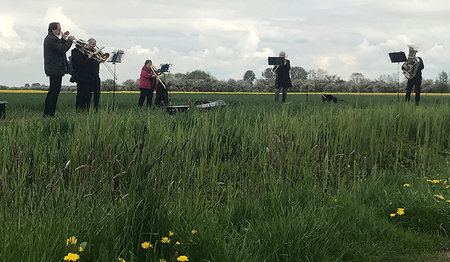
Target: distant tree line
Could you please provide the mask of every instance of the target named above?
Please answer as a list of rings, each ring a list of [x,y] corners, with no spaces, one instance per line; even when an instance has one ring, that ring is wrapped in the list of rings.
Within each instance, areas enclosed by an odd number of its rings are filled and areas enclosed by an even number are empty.
[[[347,81],[336,75],[331,75],[327,71],[320,69],[307,71],[303,68],[298,66],[293,66],[290,71],[293,86],[289,91],[294,92],[397,92],[398,89],[401,92],[405,90],[407,81],[401,76],[402,81],[398,83],[398,74],[393,74],[387,75],[383,74],[373,80],[366,78],[363,74],[358,72],[352,73]],[[209,73],[201,70],[197,70],[185,73],[170,73],[160,76],[170,91],[215,92],[271,92],[274,88],[275,75],[270,68],[266,68],[262,73],[261,78],[257,78],[255,74],[252,70],[247,70],[243,75],[242,79],[237,80],[233,79],[223,80],[218,80]],[[443,71],[437,75],[436,80],[428,79],[423,79],[422,84],[422,92],[450,92],[450,82],[448,73]],[[121,83],[116,83],[111,79],[107,79],[101,82],[102,90],[138,90],[139,83],[139,79],[129,79]],[[0,89],[22,89],[47,90],[48,86],[37,83],[27,84],[22,87],[14,87],[0,86]],[[64,91],[75,91],[77,86],[66,86],[61,89]]]

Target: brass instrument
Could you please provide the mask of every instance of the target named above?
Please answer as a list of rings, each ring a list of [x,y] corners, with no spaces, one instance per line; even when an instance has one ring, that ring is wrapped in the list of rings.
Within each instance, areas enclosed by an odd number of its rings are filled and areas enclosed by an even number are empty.
[[[93,51],[94,53],[93,58],[100,63],[101,63],[105,62],[108,58],[109,57],[109,53],[106,53],[102,52],[102,51],[104,47],[100,48],[97,46],[95,46]]]
[[[150,68],[154,74],[155,74],[157,79],[162,85],[166,90],[166,86],[162,80],[161,80],[159,76],[163,74],[163,73],[159,71],[161,70],[159,70],[152,64]]]
[[[412,79],[416,75],[418,68],[420,64],[420,59],[416,57],[415,56],[418,51],[417,49],[411,46],[408,46],[409,48],[408,60],[402,65],[403,72],[406,78],[408,79]]]

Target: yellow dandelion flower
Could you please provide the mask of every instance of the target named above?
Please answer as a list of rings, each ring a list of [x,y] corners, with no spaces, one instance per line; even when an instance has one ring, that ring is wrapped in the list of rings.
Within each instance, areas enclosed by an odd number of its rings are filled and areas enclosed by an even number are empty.
[[[187,256],[182,255],[184,256],[179,256],[177,259],[177,261],[189,261]]]
[[[177,240],[175,244],[177,245],[179,245],[182,244],[178,241]]]
[[[144,242],[141,244],[142,248],[146,249],[154,247],[148,242]]]
[[[83,247],[80,246],[78,249],[78,252],[83,252],[84,251]]]
[[[396,213],[392,213],[391,212],[390,217],[395,217],[396,215]]]
[[[439,199],[444,200],[444,197],[441,195],[437,194],[433,196]]]
[[[446,189],[450,188],[450,185],[446,185],[445,189]]]
[[[397,208],[397,212],[395,212],[399,215],[401,215],[405,214],[404,209],[405,208]]]
[[[170,238],[166,237],[162,237],[161,242],[163,243],[167,243],[168,245],[171,241]]]
[[[196,234],[197,232],[194,228],[191,232],[191,234]]]
[[[438,179],[431,180],[427,179],[426,181],[432,183],[437,184],[435,183],[439,183],[443,180],[436,180]]]
[[[64,260],[67,261],[75,261],[79,259],[79,255],[77,254],[72,253],[68,253],[68,255],[64,257]]]
[[[410,186],[410,184],[406,183],[402,186],[407,187],[409,188]]]
[[[66,246],[68,246],[70,244],[74,245],[75,243],[76,245],[77,241],[76,237],[73,236],[69,238],[66,240]]]
[[[164,259],[160,259],[159,262],[168,262]]]
[[[118,260],[120,262],[126,262],[124,259],[119,257]]]
[[[169,231],[169,237],[173,236],[175,234],[171,231]]]
[[[448,203],[450,203],[450,200],[445,201]]]

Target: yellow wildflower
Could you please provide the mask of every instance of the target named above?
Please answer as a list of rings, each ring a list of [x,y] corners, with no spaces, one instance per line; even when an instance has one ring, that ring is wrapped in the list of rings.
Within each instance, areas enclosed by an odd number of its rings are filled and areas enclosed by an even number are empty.
[[[79,252],[83,252],[84,251],[83,247],[80,246],[78,249]]]
[[[333,202],[337,203],[338,201],[336,197],[333,201]]]
[[[196,234],[197,232],[194,228],[191,232],[192,234]]]
[[[450,188],[450,185],[446,185],[445,189],[446,187],[446,189]]]
[[[177,261],[189,261],[187,256],[182,255],[184,256],[179,256],[177,259]]]
[[[174,244],[178,245],[182,244],[178,241]]]
[[[171,231],[169,231],[169,237],[173,236],[175,234]]]
[[[144,242],[141,244],[142,248],[146,249],[154,247],[148,242]]]
[[[397,212],[395,212],[399,215],[403,215],[405,212],[404,213],[404,208],[397,208]]]
[[[242,229],[245,231],[248,231],[250,229],[246,227]]]
[[[159,262],[168,262],[164,259],[160,259]]]
[[[437,194],[433,196],[439,199],[444,200],[444,197],[441,195]]]
[[[67,261],[75,261],[79,259],[79,255],[77,254],[72,253],[68,253],[68,255],[64,257],[64,260]]]
[[[118,260],[120,262],[126,262],[124,259],[119,257]]]
[[[439,183],[443,180],[436,180],[438,179],[431,180],[427,179],[427,182],[434,183],[434,184]]]
[[[390,217],[395,217],[396,215],[396,213],[392,213],[391,212]]]
[[[69,238],[66,240],[66,246],[68,246],[70,244],[74,245],[75,243],[76,245],[77,241],[76,237],[73,236]]]
[[[410,184],[406,183],[402,186],[407,187],[409,188],[410,186]]]
[[[448,203],[450,203],[450,200],[445,201]]]
[[[170,238],[166,237],[162,237],[161,242],[163,243],[167,243],[168,245],[171,241]]]

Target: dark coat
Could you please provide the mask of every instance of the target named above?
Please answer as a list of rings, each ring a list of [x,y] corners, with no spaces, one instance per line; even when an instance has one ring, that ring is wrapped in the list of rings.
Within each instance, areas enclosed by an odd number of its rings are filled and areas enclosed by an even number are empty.
[[[75,48],[71,51],[72,57],[72,63],[74,71],[73,75],[74,77],[75,82],[86,81],[84,82],[89,81],[91,82],[96,79],[96,77],[97,73],[95,71],[97,67],[95,67],[99,64],[94,59],[88,58],[87,54],[83,53],[79,50]]]
[[[275,87],[279,89],[283,88],[287,88],[292,87],[292,85],[289,73],[291,67],[290,66],[290,61],[287,59],[286,58],[286,63],[283,65],[278,66],[278,68],[276,72]]]
[[[59,39],[58,37],[51,33],[50,33],[45,37],[43,46],[44,48],[44,68],[46,76],[55,75],[65,75],[67,72],[67,62],[66,53],[70,48],[73,42],[70,40]]]

